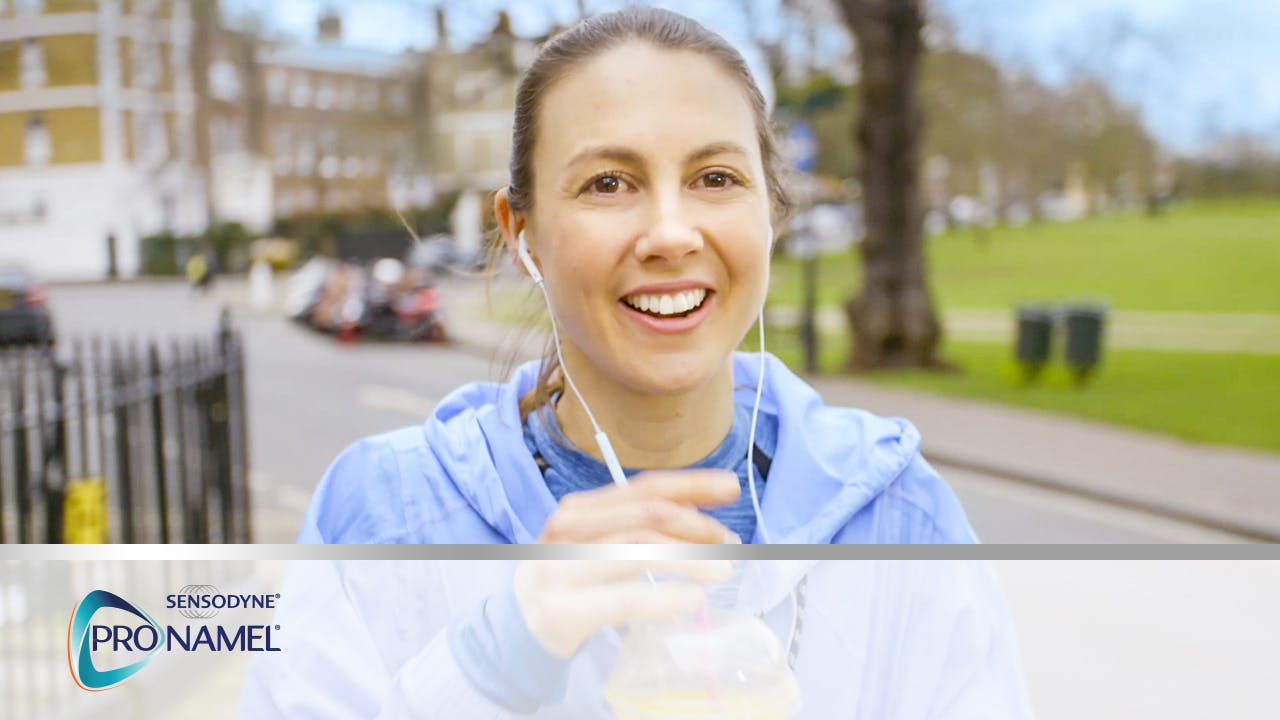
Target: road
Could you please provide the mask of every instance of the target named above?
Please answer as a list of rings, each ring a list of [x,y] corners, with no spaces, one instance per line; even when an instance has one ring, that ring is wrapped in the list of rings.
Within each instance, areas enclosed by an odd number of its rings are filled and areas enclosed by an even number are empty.
[[[143,283],[63,285],[50,289],[50,302],[63,340],[96,334],[140,338],[211,337],[221,305],[228,302],[246,341],[251,463],[255,502],[255,539],[260,542],[292,542],[311,493],[330,461],[352,441],[362,436],[420,422],[439,399],[466,380],[497,380],[505,374],[503,354],[426,345],[363,344],[343,345],[290,323],[273,313],[253,313],[239,293],[240,284],[229,283],[202,297],[180,283]],[[957,491],[983,541],[994,543],[1105,543],[1234,542],[1233,536],[1104,503],[941,465],[939,470]]]

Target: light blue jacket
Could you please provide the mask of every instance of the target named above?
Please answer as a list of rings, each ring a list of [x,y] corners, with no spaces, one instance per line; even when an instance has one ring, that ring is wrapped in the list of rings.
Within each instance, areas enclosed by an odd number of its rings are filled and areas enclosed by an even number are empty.
[[[308,509],[299,543],[533,543],[557,505],[524,441],[518,401],[537,382],[537,361],[522,365],[507,383],[469,383],[444,398],[424,424],[363,439],[341,453],[323,478]],[[919,432],[905,419],[881,418],[861,410],[826,406],[816,392],[771,354],[767,357],[760,413],[777,416],[778,438],[762,501],[762,513],[772,542],[817,544],[840,543],[969,543],[978,541],[954,493],[921,456]],[[733,367],[740,403],[753,401],[760,357],[736,352]],[[762,542],[758,528],[753,542]]]
[[[742,567],[738,596],[730,606],[761,619],[793,654],[801,704],[788,718],[794,720],[1022,720],[1032,718],[1015,630],[994,569],[979,561],[753,561]],[[558,701],[524,712],[509,711],[483,695],[458,665],[448,640],[449,624],[476,611],[487,598],[510,588],[516,564],[503,561],[310,561],[292,563],[274,621],[281,627],[282,652],[258,654],[243,685],[239,717],[245,720],[374,720],[446,719],[451,720],[608,720],[604,691],[618,655],[619,633],[606,630],[593,636],[570,661],[566,685]],[[537,682],[536,668],[520,681]]]

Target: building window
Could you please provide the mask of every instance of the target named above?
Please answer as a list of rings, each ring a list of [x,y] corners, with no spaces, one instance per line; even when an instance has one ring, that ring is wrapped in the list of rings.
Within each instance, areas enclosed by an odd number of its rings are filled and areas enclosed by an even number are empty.
[[[37,39],[26,39],[22,45],[20,61],[21,69],[21,86],[25,89],[39,88],[45,85],[47,80],[45,57],[43,46]]]
[[[273,156],[275,174],[280,176],[289,175],[293,170],[293,139],[292,134],[288,127],[282,126],[275,129],[272,152]]]
[[[240,82],[236,66],[228,60],[221,59],[212,63],[209,69],[209,85],[210,93],[214,98],[227,101],[234,100],[239,97],[241,89]]]
[[[43,0],[15,0],[15,6],[20,14],[36,14],[43,11]]]
[[[318,81],[315,99],[315,106],[322,110],[328,110],[334,107],[336,99],[336,92],[332,79],[325,78]]]
[[[304,107],[310,103],[312,94],[311,91],[310,79],[306,73],[300,73],[295,77],[291,92],[291,104],[296,107]]]
[[[321,158],[318,168],[322,178],[331,179],[337,177],[341,168],[341,162],[337,156],[327,155]]]
[[[169,157],[169,138],[163,113],[156,111],[150,111],[136,115],[135,126],[135,147],[139,149],[137,154],[142,164],[149,166],[158,165]]]
[[[133,44],[133,57],[132,62],[134,87],[148,89],[154,88],[159,84],[161,59],[158,44],[148,40],[136,40]]]
[[[245,148],[242,141],[243,135],[243,129],[241,123],[236,118],[216,117],[211,120],[211,140],[212,150],[215,155],[233,154],[241,151]]]
[[[282,105],[287,102],[288,92],[288,79],[284,70],[277,68],[273,68],[268,72],[266,81],[268,94],[270,103],[276,105]]]
[[[317,154],[315,139],[305,135],[297,144],[296,163],[296,173],[301,176],[310,176],[314,174]]]
[[[39,166],[48,164],[52,158],[52,141],[47,126],[41,116],[32,116],[26,121],[24,140],[24,158],[27,164]]]
[[[348,78],[342,82],[340,91],[337,102],[339,108],[343,110],[351,110],[355,108],[357,94],[356,83],[353,79]]]

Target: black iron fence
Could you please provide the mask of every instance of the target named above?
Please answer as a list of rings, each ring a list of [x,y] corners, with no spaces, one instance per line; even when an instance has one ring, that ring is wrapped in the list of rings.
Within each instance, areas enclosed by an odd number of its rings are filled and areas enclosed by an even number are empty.
[[[0,542],[251,543],[244,363],[242,340],[225,315],[212,338],[163,343],[108,340],[72,341],[69,351],[42,348],[0,351]]]

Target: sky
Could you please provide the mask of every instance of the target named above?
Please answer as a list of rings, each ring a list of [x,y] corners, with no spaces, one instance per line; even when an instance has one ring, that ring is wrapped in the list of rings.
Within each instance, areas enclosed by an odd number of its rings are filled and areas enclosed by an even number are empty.
[[[1280,146],[1280,0],[932,0],[952,21],[961,46],[992,55],[1002,66],[1030,73],[1050,84],[1061,84],[1080,71],[1099,74],[1121,100],[1137,107],[1153,136],[1176,153],[1195,153],[1224,133],[1245,131],[1264,135]],[[344,36],[350,44],[395,51],[408,47],[427,48],[435,44],[434,0],[221,0],[232,15],[256,8],[268,29],[304,39],[313,38],[317,15],[326,7],[336,7],[344,17]],[[507,9],[516,34],[539,34],[556,22],[570,22],[577,16],[576,0],[468,0],[449,2],[450,33],[456,45],[465,45],[481,37],[492,27],[497,11]],[[759,18],[777,18],[778,0],[701,0],[689,2],[656,2],[693,16],[740,47],[759,77],[764,63],[753,47],[745,8],[749,3]],[[846,53],[851,45],[828,33],[821,42],[827,53]],[[585,0],[589,13],[620,7],[622,0]]]

